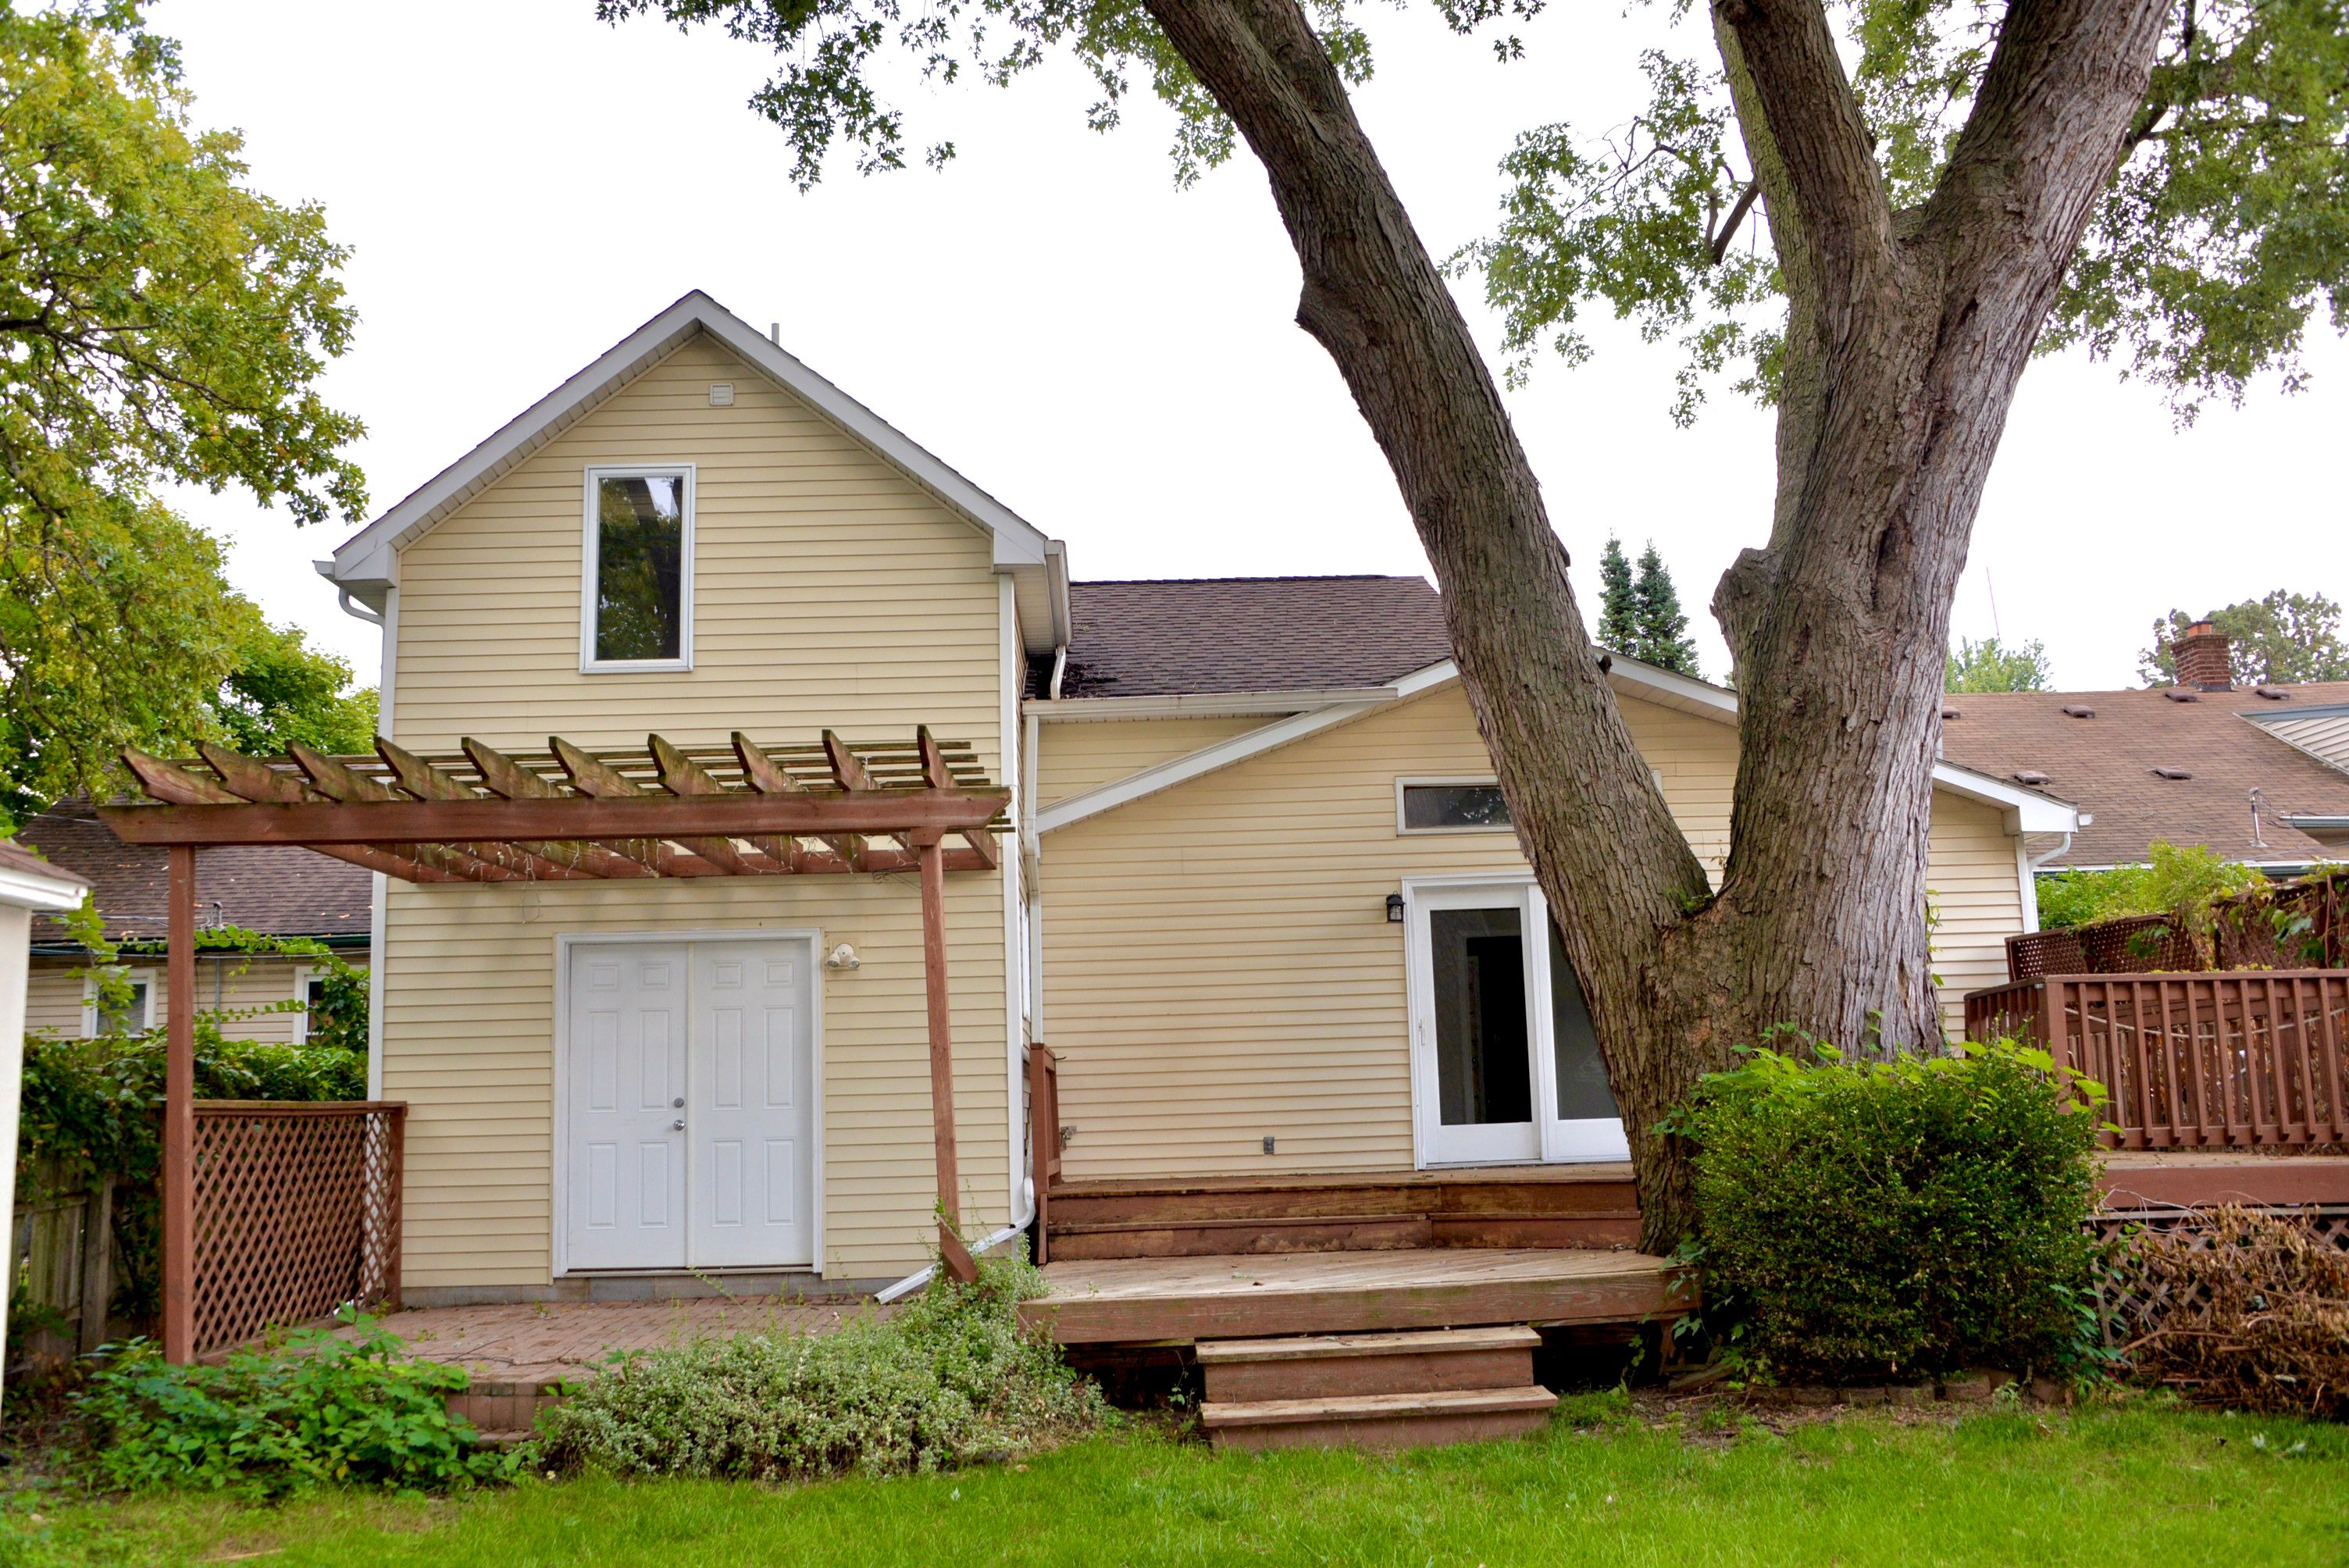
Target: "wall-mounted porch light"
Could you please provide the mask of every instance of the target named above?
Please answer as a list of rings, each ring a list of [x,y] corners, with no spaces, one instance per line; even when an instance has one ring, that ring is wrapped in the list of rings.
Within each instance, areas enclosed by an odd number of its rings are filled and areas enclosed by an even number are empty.
[[[1387,894],[1385,901],[1386,918],[1389,923],[1402,923],[1404,917],[1404,900],[1400,892]]]

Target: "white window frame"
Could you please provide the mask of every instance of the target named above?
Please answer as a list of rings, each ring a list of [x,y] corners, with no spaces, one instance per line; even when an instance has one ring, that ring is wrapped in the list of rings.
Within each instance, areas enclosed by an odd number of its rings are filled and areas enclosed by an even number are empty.
[[[1464,834],[1515,834],[1514,822],[1445,827],[1420,828],[1408,825],[1405,805],[1405,792],[1410,788],[1434,787],[1454,788],[1468,787],[1498,788],[1497,779],[1490,775],[1473,777],[1397,777],[1394,785],[1396,833],[1400,836],[1436,836]]]
[[[696,541],[697,469],[692,462],[649,462],[622,465],[590,465],[585,470],[583,499],[583,557],[580,667],[583,674],[666,672],[690,671],[693,667],[694,596]],[[679,476],[683,481],[682,554],[679,586],[680,603],[679,655],[677,659],[598,660],[595,655],[595,644],[600,535],[599,494],[603,480]]]
[[[312,1037],[308,996],[310,984],[325,973],[325,966],[317,964],[296,964],[293,968],[293,998],[303,1005],[293,1014],[292,1038],[295,1045],[307,1045]]]
[[[124,976],[134,985],[145,984],[144,1001],[140,1026],[141,1032],[154,1027],[160,980],[158,968],[147,965],[116,965]],[[83,985],[83,1038],[96,1038],[100,1032],[98,1001],[98,976],[85,974]]]

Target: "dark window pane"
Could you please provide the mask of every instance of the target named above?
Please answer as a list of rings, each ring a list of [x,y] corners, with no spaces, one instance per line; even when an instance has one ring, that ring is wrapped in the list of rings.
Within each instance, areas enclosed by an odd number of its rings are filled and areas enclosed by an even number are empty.
[[[98,1024],[98,1031],[103,1034],[135,1034],[143,1032],[147,1026],[148,983],[142,980],[131,983],[128,1000],[119,1008],[100,1007]]]
[[[1521,1123],[1532,1119],[1529,1046],[1525,992],[1525,961],[1518,911],[1501,909],[1433,910],[1429,916],[1433,970],[1439,1109],[1442,1123],[1448,1126]]]
[[[1510,827],[1512,818],[1497,784],[1470,785],[1405,785],[1403,790],[1404,827],[1412,829]]]
[[[1619,1115],[1599,1054],[1593,1026],[1578,980],[1565,950],[1559,929],[1554,919],[1549,922],[1549,932],[1554,1047],[1558,1102],[1557,1115],[1561,1119],[1614,1119]]]
[[[594,652],[597,661],[672,660],[681,657],[683,610],[681,591],[684,560],[684,476],[678,473],[598,479],[597,603]]]

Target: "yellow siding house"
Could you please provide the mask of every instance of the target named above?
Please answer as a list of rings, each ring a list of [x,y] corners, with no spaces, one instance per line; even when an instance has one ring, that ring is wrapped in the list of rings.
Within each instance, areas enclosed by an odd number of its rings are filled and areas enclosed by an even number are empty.
[[[1013,791],[1014,851],[947,883],[955,1089],[965,1233],[991,1243],[1030,1220],[1023,1070],[1031,1039],[1060,1051],[1068,1175],[1080,1178],[1402,1170],[1438,1164],[1610,1158],[1622,1146],[1566,972],[1448,658],[1435,593],[1417,578],[1320,578],[1071,584],[1061,547],[699,294],[680,300],[345,544],[320,570],[382,634],[384,733],[413,752],[538,751],[554,734],[591,748],[811,742],[829,728],[853,745],[903,742],[926,725]],[[375,885],[373,1092],[408,1102],[405,1294],[418,1303],[755,1291],[864,1292],[921,1267],[933,1224],[933,1170],[920,909],[909,874]],[[2000,943],[2033,922],[2024,835],[2065,831],[2071,809],[2030,790],[1944,768],[1931,830],[1940,962],[1951,994],[2002,975]],[[1721,689],[1618,659],[1612,678],[1667,798],[1715,871],[1727,848],[1734,699]]]

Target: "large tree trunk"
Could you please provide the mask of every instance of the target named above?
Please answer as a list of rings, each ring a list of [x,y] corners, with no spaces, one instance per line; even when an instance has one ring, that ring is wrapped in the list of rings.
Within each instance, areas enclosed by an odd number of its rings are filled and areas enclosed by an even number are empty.
[[[1771,543],[1741,557],[1714,602],[1735,657],[1744,712],[1731,860],[1717,894],[1670,815],[1622,720],[1567,582],[1568,560],[1485,362],[1356,119],[1338,75],[1296,0],[1146,0],[1150,12],[1263,162],[1303,270],[1299,322],[1330,352],[1392,468],[1442,588],[1455,657],[1519,832],[1584,985],[1637,1166],[1646,1247],[1667,1251],[1691,1225],[1687,1150],[1652,1129],[1705,1072],[1781,1022],[1855,1047],[1922,1047],[1940,1039],[1926,945],[1926,839],[1949,609],[1978,499],[2014,386],[2145,86],[2163,0],[2058,0],[2014,6],[1942,189],[1921,212],[1893,213],[1817,0],[1728,0],[1718,28],[1790,288],[1789,356]]]

